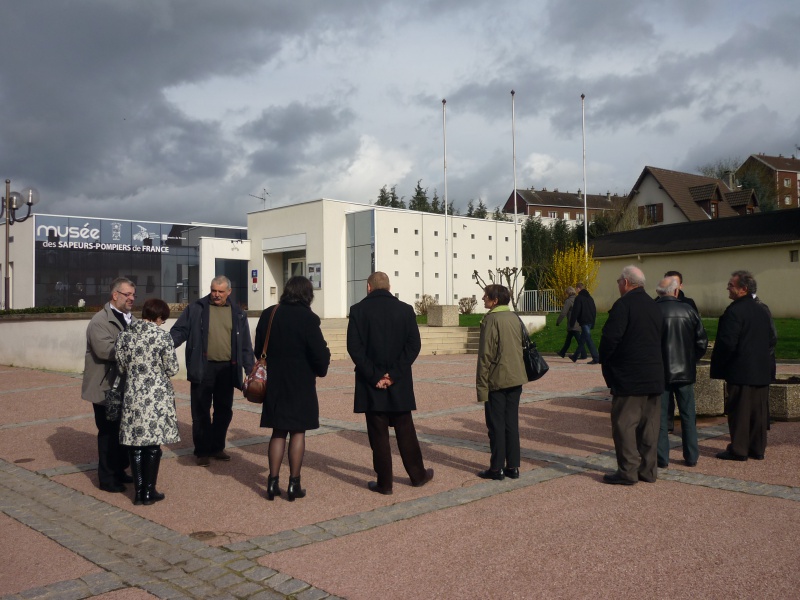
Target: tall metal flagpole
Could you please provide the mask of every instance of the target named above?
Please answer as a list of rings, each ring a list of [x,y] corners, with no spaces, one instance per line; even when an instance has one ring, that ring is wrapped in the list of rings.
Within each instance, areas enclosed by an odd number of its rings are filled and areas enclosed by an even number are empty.
[[[444,305],[451,305],[450,286],[449,263],[449,243],[448,220],[448,203],[447,180],[447,154],[446,131],[446,99],[442,99],[443,123],[443,145],[444,187],[445,243],[445,300]]]
[[[518,221],[517,196],[516,192],[517,188],[516,165],[515,123],[515,92],[512,88],[511,93],[512,121],[512,156],[513,178],[513,189],[512,194],[514,205],[514,222],[515,226],[514,235],[514,246],[515,266],[519,268],[518,259]],[[511,292],[515,299],[514,304],[516,306],[516,290],[512,288]]]
[[[588,234],[587,201],[586,166],[586,144],[585,121],[585,94],[581,94],[582,116],[583,157],[583,185],[584,207],[584,221],[585,255],[588,259]]]

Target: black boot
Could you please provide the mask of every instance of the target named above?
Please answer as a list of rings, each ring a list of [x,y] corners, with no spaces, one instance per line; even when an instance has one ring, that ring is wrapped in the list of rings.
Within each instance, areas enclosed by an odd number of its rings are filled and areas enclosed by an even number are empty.
[[[134,505],[140,505],[143,503],[144,483],[144,464],[143,449],[140,447],[129,447],[129,454],[131,470],[135,492],[134,497]]]
[[[267,499],[273,501],[275,496],[281,496],[281,491],[279,488],[279,478],[277,475],[276,477],[268,476]]]
[[[288,486],[287,491],[288,500],[292,501],[296,498],[304,498],[306,495],[306,490],[301,488],[300,480],[300,476],[296,477],[290,477]]]
[[[159,446],[151,446],[143,450],[146,456],[144,476],[144,490],[142,496],[142,503],[145,505],[151,505],[158,501],[162,500],[166,497],[156,490],[156,486],[161,457],[163,453]]]

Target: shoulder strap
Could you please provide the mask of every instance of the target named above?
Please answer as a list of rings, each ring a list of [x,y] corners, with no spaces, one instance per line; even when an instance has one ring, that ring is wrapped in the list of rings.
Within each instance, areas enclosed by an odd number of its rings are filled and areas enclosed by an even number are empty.
[[[279,305],[276,304],[269,318],[268,327],[262,353],[260,358],[265,359],[267,352],[267,348],[271,330],[272,322]]]

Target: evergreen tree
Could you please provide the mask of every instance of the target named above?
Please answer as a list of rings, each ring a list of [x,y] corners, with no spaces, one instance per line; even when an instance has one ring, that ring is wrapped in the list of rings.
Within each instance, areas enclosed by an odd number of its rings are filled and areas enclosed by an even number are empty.
[[[496,221],[510,221],[513,220],[506,215],[506,214],[501,211],[499,206],[497,207],[496,207],[492,216],[492,218]]]
[[[378,206],[391,206],[391,198],[386,185],[384,185],[381,189],[379,193],[378,198],[374,204]]]
[[[474,216],[475,218],[484,219],[488,216],[488,210],[482,199],[479,198],[479,202],[477,208],[475,209]]]
[[[398,208],[405,209],[406,207],[405,203],[402,198],[397,196],[396,189],[396,184],[391,188],[390,197],[390,201],[389,206],[393,208]]]
[[[427,193],[427,189],[423,189],[421,186],[421,180],[418,181],[415,188],[414,194],[409,202],[408,207],[411,210],[426,212],[431,212],[431,204],[428,199]],[[434,202],[436,199],[434,195]]]
[[[471,199],[468,203],[466,216],[471,218],[475,216],[475,213],[474,200]]]

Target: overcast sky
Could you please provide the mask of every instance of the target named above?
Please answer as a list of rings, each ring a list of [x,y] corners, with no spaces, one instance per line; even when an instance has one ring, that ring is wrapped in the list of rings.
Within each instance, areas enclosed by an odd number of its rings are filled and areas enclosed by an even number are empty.
[[[12,178],[12,191],[36,185],[43,199],[36,212],[163,221],[246,224],[246,212],[324,197],[368,203],[374,201],[382,185],[393,186],[408,200],[417,181],[444,196],[442,98],[447,98],[447,197],[463,212],[469,199],[483,199],[490,209],[503,203],[513,188],[511,89],[515,90],[517,186],[575,191],[583,187],[581,93],[585,93],[588,192],[627,194],[645,165],[690,172],[709,161],[758,153],[792,155],[800,143],[800,3],[796,0],[347,0],[70,0],[2,0],[4,52],[0,53],[0,145],[4,178]]]

